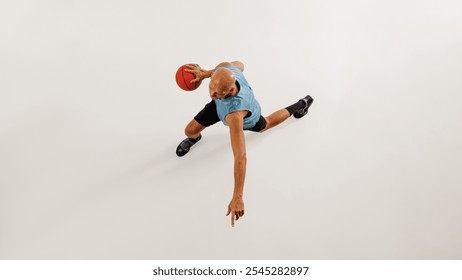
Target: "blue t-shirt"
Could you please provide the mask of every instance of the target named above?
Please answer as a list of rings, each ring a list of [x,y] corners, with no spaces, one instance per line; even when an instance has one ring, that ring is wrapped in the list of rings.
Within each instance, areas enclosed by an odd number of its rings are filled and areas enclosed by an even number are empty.
[[[245,110],[251,112],[244,119],[243,129],[249,129],[255,126],[259,119],[261,114],[261,108],[258,102],[255,98],[252,89],[241,71],[237,68],[233,66],[223,66],[232,71],[240,88],[237,95],[220,100],[214,100],[216,105],[219,119],[227,126],[228,125],[225,119],[228,114],[233,112]]]

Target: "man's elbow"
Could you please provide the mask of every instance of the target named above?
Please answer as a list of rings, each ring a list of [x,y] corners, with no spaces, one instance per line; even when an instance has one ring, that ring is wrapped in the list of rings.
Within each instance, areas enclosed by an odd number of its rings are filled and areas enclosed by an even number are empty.
[[[237,68],[242,72],[244,71],[244,64],[242,62],[238,61],[234,61],[233,63],[232,61],[232,65],[236,67]]]

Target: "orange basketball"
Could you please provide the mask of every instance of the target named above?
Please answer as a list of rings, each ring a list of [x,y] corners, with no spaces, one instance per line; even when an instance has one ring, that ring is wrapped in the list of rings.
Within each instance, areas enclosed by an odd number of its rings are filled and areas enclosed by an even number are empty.
[[[179,87],[184,90],[187,91],[191,91],[196,89],[200,86],[201,82],[197,82],[191,83],[191,80],[196,79],[195,75],[189,72],[185,71],[185,69],[190,69],[185,65],[183,65],[177,70],[176,75],[176,81]]]

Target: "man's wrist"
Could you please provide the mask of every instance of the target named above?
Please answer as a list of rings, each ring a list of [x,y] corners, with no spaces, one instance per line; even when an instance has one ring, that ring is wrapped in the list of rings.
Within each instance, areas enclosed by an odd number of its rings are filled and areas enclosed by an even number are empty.
[[[242,199],[243,198],[243,194],[241,193],[234,193],[233,196],[233,198],[237,198]]]
[[[205,73],[205,78],[210,78],[212,75],[214,71],[215,70],[206,70]]]

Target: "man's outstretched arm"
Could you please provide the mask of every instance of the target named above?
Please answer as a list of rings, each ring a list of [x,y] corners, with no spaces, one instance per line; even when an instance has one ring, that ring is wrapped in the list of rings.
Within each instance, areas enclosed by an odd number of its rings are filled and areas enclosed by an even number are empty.
[[[237,111],[226,116],[226,121],[229,125],[230,131],[231,144],[234,156],[234,190],[232,199],[228,207],[227,216],[231,213],[231,223],[234,227],[234,222],[244,215],[243,191],[246,172],[246,152],[245,137],[243,129],[243,121],[248,111]]]

